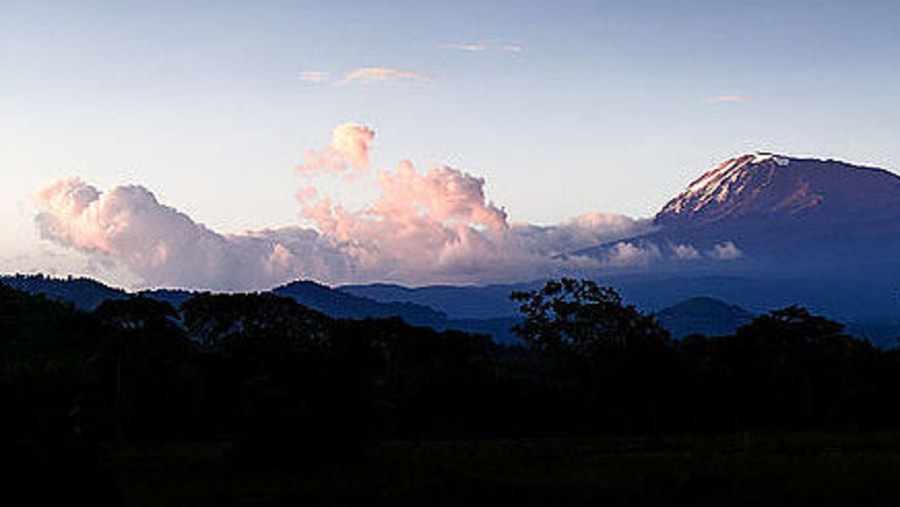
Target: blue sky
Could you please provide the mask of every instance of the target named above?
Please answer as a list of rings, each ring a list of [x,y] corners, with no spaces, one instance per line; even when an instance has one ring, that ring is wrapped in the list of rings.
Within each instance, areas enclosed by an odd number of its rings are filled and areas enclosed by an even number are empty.
[[[158,198],[212,229],[226,233],[299,223],[294,166],[302,162],[304,151],[326,146],[333,126],[352,120],[376,130],[371,157],[373,168],[388,169],[407,158],[420,168],[443,163],[484,179],[487,198],[506,210],[511,221],[553,224],[594,210],[647,218],[703,171],[731,156],[754,150],[829,157],[900,171],[900,64],[900,2],[884,0],[864,2],[795,1],[721,2],[614,1],[512,2],[296,2],[131,2],[6,0],[0,8],[0,168],[5,176],[0,197],[0,270],[38,269],[50,247],[35,232],[30,194],[63,176],[78,176],[101,189],[124,184],[142,184]],[[393,69],[385,81],[346,80],[355,71],[368,68]]]

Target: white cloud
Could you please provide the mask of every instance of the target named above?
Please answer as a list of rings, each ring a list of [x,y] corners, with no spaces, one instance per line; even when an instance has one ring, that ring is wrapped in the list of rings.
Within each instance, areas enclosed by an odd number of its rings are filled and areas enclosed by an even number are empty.
[[[512,224],[512,230],[521,246],[531,252],[545,256],[563,255],[601,244],[649,232],[652,228],[652,222],[648,220],[638,220],[622,215],[595,212],[583,215],[569,221],[549,226],[541,226],[529,224]]]
[[[708,256],[714,259],[721,260],[731,260],[739,258],[743,256],[743,252],[731,241],[727,241],[714,245],[713,249],[708,252]]]
[[[623,241],[615,244],[607,253],[606,264],[614,267],[643,266],[647,265],[653,261],[661,258],[661,253],[658,246],[653,243],[648,243],[644,245],[640,245],[630,242]]]
[[[702,258],[699,252],[694,246],[687,244],[678,244],[671,247],[676,258],[684,260],[693,260]]]

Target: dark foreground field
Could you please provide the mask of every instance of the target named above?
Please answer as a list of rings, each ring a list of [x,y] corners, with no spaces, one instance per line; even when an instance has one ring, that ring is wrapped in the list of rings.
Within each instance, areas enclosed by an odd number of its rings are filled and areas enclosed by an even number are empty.
[[[513,294],[523,302],[522,345],[502,346],[483,336],[411,326],[398,319],[335,320],[283,298],[265,294],[197,295],[177,308],[145,298],[106,302],[90,314],[48,299],[0,287],[0,507],[8,505],[446,505],[757,505],[766,502],[830,505],[900,505],[900,349],[883,349],[844,333],[842,325],[793,306],[761,315],[730,336],[672,338],[652,317],[623,304],[613,289],[565,278],[537,292]],[[706,435],[653,438],[646,435]]]
[[[372,444],[360,463],[322,467],[274,467],[235,465],[229,444],[168,445],[157,447],[132,447],[106,451],[104,477],[117,503],[136,506],[206,505],[482,505],[639,505],[650,504],[747,505],[793,501],[823,505],[900,505],[900,433],[885,434],[736,434],[713,437],[621,438],[426,441],[395,441]]]

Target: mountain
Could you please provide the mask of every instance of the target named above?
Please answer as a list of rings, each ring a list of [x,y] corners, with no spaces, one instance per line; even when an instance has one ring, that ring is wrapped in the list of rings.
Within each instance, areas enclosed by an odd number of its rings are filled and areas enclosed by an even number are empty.
[[[717,299],[706,297],[693,297],[656,313],[656,317],[661,324],[672,333],[673,337],[682,338],[690,334],[697,333],[709,336],[722,336],[732,334],[741,326],[750,322],[754,318],[753,314],[736,305],[730,304]]]
[[[635,269],[611,274],[610,278],[623,277],[628,285],[659,303],[661,293],[679,292],[686,297],[688,288],[759,311],[796,303],[885,338],[900,335],[900,306],[896,300],[900,282],[900,177],[889,171],[836,161],[758,153],[733,158],[708,171],[667,203],[654,217],[654,232],[582,250],[575,253],[605,260],[624,245],[649,253],[650,262]]]
[[[856,166],[835,160],[805,159],[758,153],[741,156],[727,161],[697,179],[688,188],[665,205],[655,218],[656,224],[665,227],[694,228],[722,223],[733,225],[741,223],[754,224],[763,219],[771,225],[793,224],[799,219],[820,227],[832,226],[861,228],[866,232],[879,232],[877,226],[900,217],[897,197],[900,193],[900,177],[882,169]],[[819,234],[822,230],[807,231]]]
[[[735,260],[738,267],[782,273],[799,271],[819,274],[822,270],[838,266],[859,273],[868,271],[868,265],[895,266],[900,246],[900,177],[886,170],[857,166],[843,162],[757,153],[745,155],[728,160],[703,175],[665,205],[654,217],[655,232],[626,240],[633,246],[658,249],[660,260],[670,269],[696,269],[699,260]],[[579,252],[601,258],[614,245],[606,244]]]

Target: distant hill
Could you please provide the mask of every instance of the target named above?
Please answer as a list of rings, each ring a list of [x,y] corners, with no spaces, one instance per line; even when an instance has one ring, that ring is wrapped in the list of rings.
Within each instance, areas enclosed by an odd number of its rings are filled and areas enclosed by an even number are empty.
[[[171,304],[174,308],[178,308],[186,301],[198,293],[197,292],[179,289],[154,289],[152,290],[145,290],[138,293],[139,295],[159,301],[165,302]]]
[[[13,275],[0,277],[0,281],[8,286],[30,294],[42,294],[53,300],[73,303],[76,308],[87,311],[92,311],[104,301],[109,300],[125,299],[130,296],[126,291],[108,286],[89,278],[54,278],[40,275]]]
[[[293,282],[276,288],[271,291],[278,295],[292,298],[302,305],[315,309],[333,317],[361,319],[368,318],[401,317],[410,324],[428,326],[440,326],[445,325],[448,319],[447,315],[423,305],[407,302],[391,302],[385,303],[359,296],[337,289],[333,289],[315,282],[303,280]]]
[[[338,287],[341,291],[385,303],[392,302],[410,302],[431,307],[444,313],[452,319],[487,319],[512,316],[516,314],[517,304],[509,298],[513,290],[524,290],[538,287],[537,283],[532,284],[475,286],[454,286],[440,285],[412,288],[390,284],[348,285]]]
[[[793,304],[799,304],[813,311],[847,324],[850,332],[887,346],[895,346],[900,335],[900,310],[886,314],[879,287],[859,281],[853,283],[807,278],[761,278],[730,276],[682,276],[613,275],[596,279],[599,283],[617,288],[627,302],[635,304],[644,311],[659,311],[666,325],[677,337],[692,332],[711,334],[727,334],[739,326],[740,312],[735,312],[733,323],[721,315],[716,315],[722,323],[703,322],[703,313],[716,314],[715,306],[694,304],[679,308],[680,304],[700,293],[713,300],[729,301],[750,312],[760,313]],[[491,335],[500,343],[519,342],[509,329],[517,320],[516,306],[507,296],[514,290],[532,290],[543,282],[508,285],[457,287],[444,286],[409,288],[394,285],[350,286],[334,289],[309,281],[298,281],[273,289],[274,293],[294,299],[299,303],[337,318],[374,318],[399,317],[411,324],[430,327],[439,330],[454,329]],[[133,294],[87,278],[55,278],[38,275],[0,276],[0,281],[11,287],[33,294],[43,294],[52,299],[71,303],[80,309],[91,311],[108,299],[125,299]],[[196,292],[173,289],[157,289],[139,292],[144,296],[167,302],[177,307]],[[675,311],[675,317],[669,317],[670,310]],[[884,284],[892,281],[886,276]]]
[[[354,319],[398,317],[413,325],[431,327],[437,330],[455,329],[470,332],[490,335],[500,342],[509,343],[517,340],[509,329],[516,320],[510,314],[493,315],[487,318],[451,318],[442,312],[418,303],[403,301],[382,302],[335,289],[310,281],[297,281],[272,289],[273,294],[291,298],[303,305],[333,317]],[[87,311],[95,310],[103,301],[125,299],[135,294],[123,290],[110,287],[89,278],[54,278],[41,275],[14,275],[0,277],[0,281],[8,286],[30,294],[42,294],[51,299],[71,303],[77,308]],[[155,289],[142,291],[136,294],[172,304],[176,308],[197,293],[192,291],[176,289]]]
[[[710,336],[722,336],[732,334],[741,326],[748,323],[753,319],[754,315],[741,307],[708,297],[693,297],[656,313],[657,320],[677,338],[681,338],[694,333]]]

